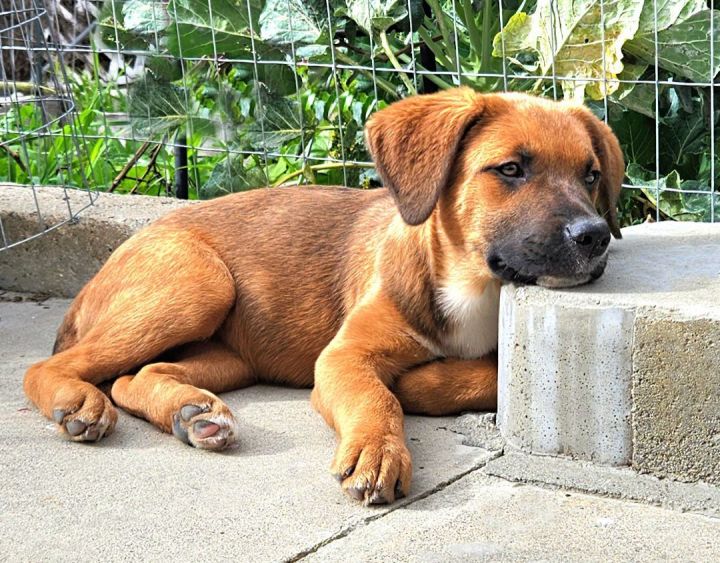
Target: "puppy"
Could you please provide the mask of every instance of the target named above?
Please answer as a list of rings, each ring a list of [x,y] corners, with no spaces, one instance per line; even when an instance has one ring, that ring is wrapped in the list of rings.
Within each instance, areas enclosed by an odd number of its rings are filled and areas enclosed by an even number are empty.
[[[582,284],[603,274],[611,233],[620,238],[615,207],[625,169],[620,148],[610,129],[584,108],[518,94],[479,94],[464,88],[402,100],[373,115],[366,128],[366,140],[386,188],[373,190],[312,187],[261,189],[184,208],[159,220],[121,245],[73,302],[59,330],[53,356],[29,368],[23,384],[27,397],[73,441],[96,441],[113,431],[117,417],[114,405],[95,385],[112,379],[112,402],[195,447],[219,451],[233,442],[239,433],[231,411],[216,394],[262,382],[312,387],[312,403],[338,435],[338,444],[331,470],[347,494],[368,504],[392,502],[408,492],[413,468],[403,432],[403,412],[437,415],[496,408],[498,298],[502,282],[534,283],[554,287]]]

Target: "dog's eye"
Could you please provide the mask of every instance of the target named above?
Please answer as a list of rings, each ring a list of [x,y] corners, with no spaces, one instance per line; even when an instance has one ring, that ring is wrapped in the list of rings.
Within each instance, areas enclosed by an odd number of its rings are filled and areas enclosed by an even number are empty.
[[[517,163],[511,162],[502,165],[497,168],[498,173],[499,172],[504,176],[511,178],[518,178],[523,177],[524,173],[521,167]]]
[[[588,173],[584,179],[585,182],[588,187],[591,187],[595,185],[598,180],[600,176],[600,172],[595,170],[593,170]]]

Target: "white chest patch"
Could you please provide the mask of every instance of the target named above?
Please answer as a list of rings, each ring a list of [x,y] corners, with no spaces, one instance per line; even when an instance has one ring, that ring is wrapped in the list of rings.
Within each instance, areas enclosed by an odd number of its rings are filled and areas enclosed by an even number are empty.
[[[449,321],[447,331],[441,336],[442,356],[453,357],[464,359],[477,359],[497,348],[498,338],[498,325],[500,285],[493,281],[486,285],[482,292],[464,283],[452,283],[440,287],[437,294],[437,302],[440,309]]]

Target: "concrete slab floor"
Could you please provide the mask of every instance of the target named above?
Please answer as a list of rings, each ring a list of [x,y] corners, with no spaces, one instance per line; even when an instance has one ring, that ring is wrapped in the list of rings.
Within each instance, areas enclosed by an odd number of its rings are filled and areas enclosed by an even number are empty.
[[[720,520],[631,503],[510,483],[478,472],[496,453],[462,444],[463,436],[452,431],[454,418],[408,417],[407,430],[416,470],[410,498],[390,508],[363,508],[343,496],[327,471],[335,438],[308,403],[308,391],[259,387],[224,395],[242,425],[240,448],[220,455],[191,449],[140,420],[122,413],[115,433],[98,445],[74,444],[58,438],[52,425],[29,406],[20,388],[25,367],[47,355],[68,300],[13,302],[0,294],[0,530],[0,561],[142,561],[279,561],[309,556],[327,560],[573,559],[672,558],[711,560],[720,558]]]

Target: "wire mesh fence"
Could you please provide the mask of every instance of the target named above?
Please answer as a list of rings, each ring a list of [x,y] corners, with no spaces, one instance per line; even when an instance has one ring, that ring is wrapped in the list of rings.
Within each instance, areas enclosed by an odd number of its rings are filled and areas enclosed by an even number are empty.
[[[200,199],[267,185],[316,183],[371,187],[379,183],[361,137],[364,124],[371,113],[405,96],[464,84],[483,92],[523,91],[561,99],[582,100],[614,129],[626,154],[626,184],[620,203],[620,219],[626,225],[652,218],[715,221],[720,197],[716,189],[718,165],[715,147],[717,116],[714,81],[720,65],[717,43],[719,18],[712,0],[185,0],[10,0],[12,12],[39,5],[52,16],[58,32],[46,35],[47,46],[23,41],[2,41],[3,56],[36,58],[39,49],[58,48],[77,107],[72,134],[85,147],[68,166],[58,166],[48,153],[35,174],[26,173],[11,154],[19,145],[15,106],[0,106],[0,180],[87,186],[107,191],[175,195]],[[45,137],[68,135],[68,124],[60,119],[42,129]],[[2,82],[11,94],[17,93],[18,63]],[[47,73],[27,75],[36,90],[47,86]]]
[[[70,180],[69,171],[74,162],[88,159],[77,128],[76,109],[61,50],[50,43],[58,43],[58,36],[52,24],[48,10],[35,0],[8,0],[0,10],[0,154],[5,160],[0,166],[0,181],[11,182],[19,180],[27,185],[34,212],[34,225],[30,228],[13,229],[15,225],[0,213],[0,250],[11,247],[45,233],[75,219],[80,212],[93,203],[95,197],[81,169],[75,181]],[[65,201],[64,214],[48,216],[43,212],[42,197],[35,189],[52,167],[54,182],[60,189],[53,195]],[[79,203],[77,199],[71,200],[66,192],[68,188],[85,189],[88,197]]]

